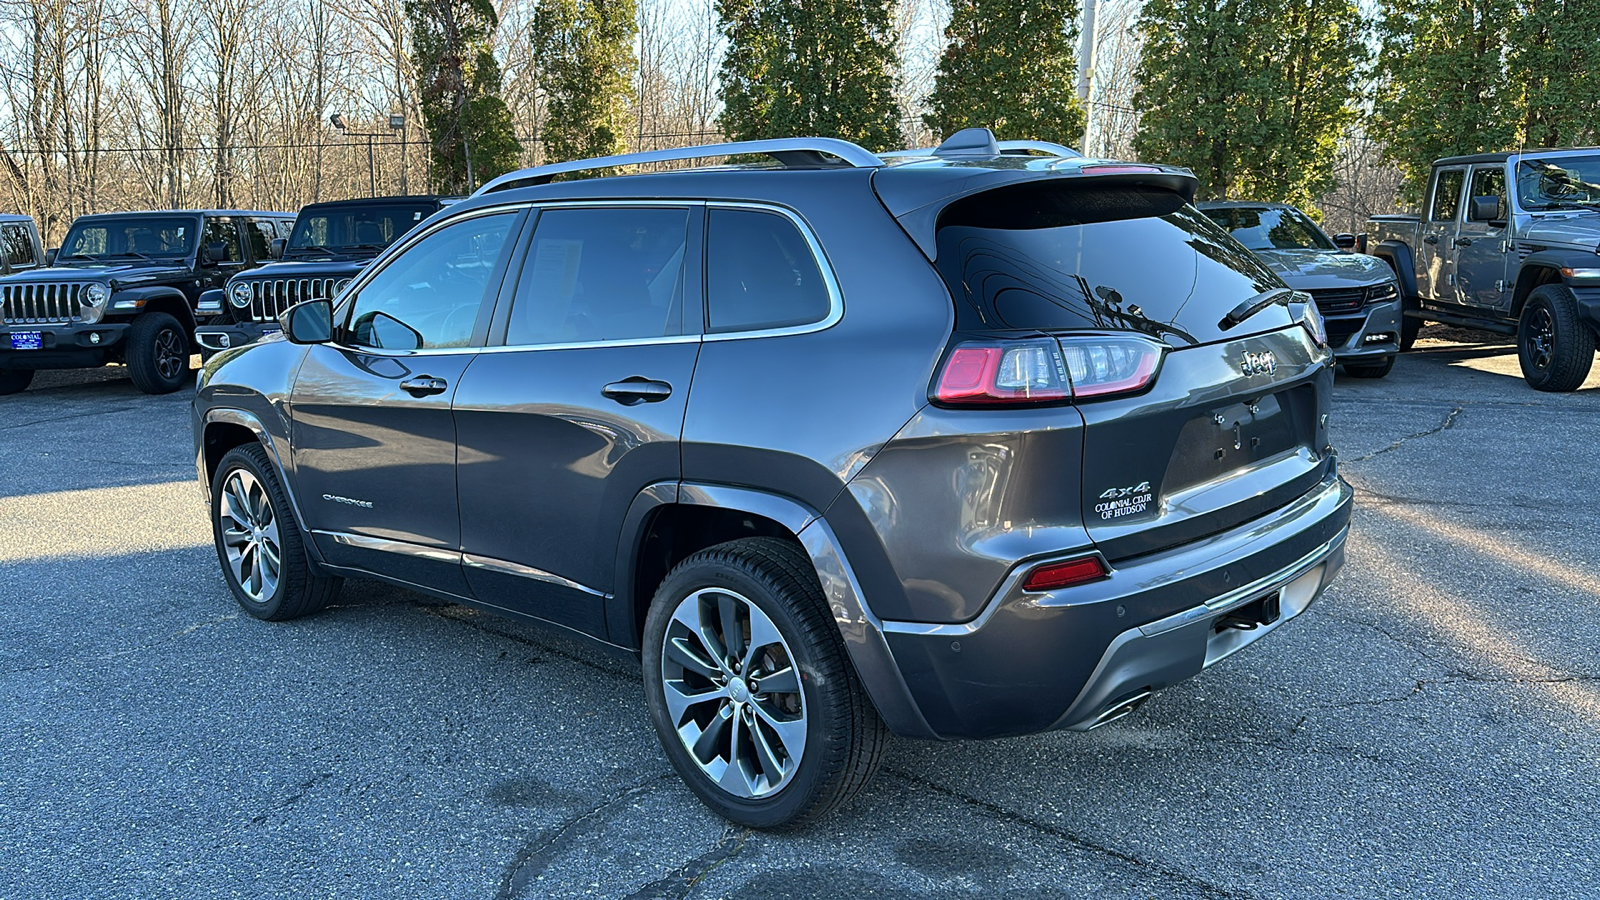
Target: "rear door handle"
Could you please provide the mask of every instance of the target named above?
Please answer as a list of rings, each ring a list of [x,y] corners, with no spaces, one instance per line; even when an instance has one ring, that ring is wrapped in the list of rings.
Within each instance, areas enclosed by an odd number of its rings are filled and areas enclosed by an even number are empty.
[[[429,376],[420,376],[400,383],[401,388],[416,397],[421,397],[443,393],[448,388],[448,384],[445,380]]]
[[[646,379],[641,377],[635,377],[608,384],[601,389],[603,395],[624,405],[634,405],[644,402],[657,402],[669,398],[672,391],[671,385],[665,382]]]
[[[1472,245],[1473,241],[1471,238],[1461,237],[1454,240],[1454,246],[1459,247],[1468,247]]]
[[[1423,242],[1432,245],[1436,245],[1439,241],[1439,236],[1430,233],[1423,238]]]

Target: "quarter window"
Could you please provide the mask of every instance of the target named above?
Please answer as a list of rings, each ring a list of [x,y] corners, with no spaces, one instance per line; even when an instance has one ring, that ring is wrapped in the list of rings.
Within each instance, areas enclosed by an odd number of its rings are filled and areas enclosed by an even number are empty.
[[[507,345],[529,345],[634,340],[682,334],[685,259],[690,211],[682,208],[623,208],[549,209],[540,214],[530,250],[524,262],[507,328]]]
[[[1454,222],[1457,215],[1464,178],[1463,170],[1448,170],[1438,174],[1435,188],[1430,219],[1434,222]]]
[[[30,232],[22,225],[6,225],[0,228],[0,241],[3,245],[6,258],[12,269],[32,268],[37,264]]]
[[[797,326],[822,321],[830,312],[830,294],[815,256],[795,224],[785,216],[761,211],[712,208],[708,214],[706,263],[708,332],[723,333]]]
[[[499,283],[492,277],[505,250],[506,239],[518,213],[503,213],[470,218],[447,226],[423,238],[396,257],[359,290],[351,312],[348,339],[356,346],[402,350],[468,347],[478,315],[489,291]]]

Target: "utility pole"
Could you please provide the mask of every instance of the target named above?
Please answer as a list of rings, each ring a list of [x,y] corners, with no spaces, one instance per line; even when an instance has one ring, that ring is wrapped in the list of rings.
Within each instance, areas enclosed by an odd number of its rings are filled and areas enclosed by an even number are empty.
[[[1080,47],[1078,55],[1078,75],[1077,94],[1085,112],[1085,130],[1080,147],[1084,153],[1088,153],[1091,128],[1095,115],[1091,100],[1095,50],[1097,42],[1096,24],[1097,6],[1096,0],[1083,0],[1083,18],[1080,36]]]

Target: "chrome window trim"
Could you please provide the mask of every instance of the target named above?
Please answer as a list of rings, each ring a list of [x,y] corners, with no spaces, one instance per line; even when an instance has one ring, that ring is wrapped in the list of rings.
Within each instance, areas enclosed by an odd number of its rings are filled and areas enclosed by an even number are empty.
[[[525,201],[476,208],[442,219],[423,230],[411,232],[382,252],[335,297],[336,305],[334,316],[336,322],[348,319],[351,304],[355,302],[367,283],[418,242],[442,229],[474,218],[523,211],[535,205]],[[441,355],[479,352],[485,348],[479,346],[445,347],[416,350],[396,350],[349,345],[332,340],[325,344],[341,350],[385,357],[400,357]],[[493,298],[485,298],[486,303],[493,304]],[[336,332],[343,327],[338,325]]]
[[[730,209],[774,213],[786,217],[798,230],[810,248],[814,261],[818,266],[829,294],[830,308],[827,316],[815,322],[800,325],[732,332],[712,333],[707,330],[703,337],[706,342],[798,335],[827,330],[837,324],[842,318],[844,311],[842,295],[831,263],[809,224],[798,212],[780,205],[768,203],[721,201],[708,201],[707,250],[709,254],[709,211],[717,209]],[[710,318],[710,299],[708,288],[705,293],[705,313],[707,324]]]
[[[463,552],[462,560],[463,566],[515,576],[564,587],[604,599],[610,599],[609,595],[567,578],[533,567],[508,561]]]

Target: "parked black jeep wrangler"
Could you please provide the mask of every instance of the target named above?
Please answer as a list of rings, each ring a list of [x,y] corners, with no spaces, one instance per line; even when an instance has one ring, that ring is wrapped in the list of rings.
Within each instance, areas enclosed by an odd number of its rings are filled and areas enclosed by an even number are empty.
[[[59,249],[45,254],[49,267],[0,277],[0,395],[22,391],[29,385],[36,369],[97,367],[111,362],[126,362],[133,383],[144,393],[159,394],[177,390],[188,376],[192,334],[199,315],[194,305],[203,291],[219,286],[235,273],[255,267],[271,257],[271,245],[289,225],[293,216],[278,212],[184,210],[93,215],[77,218]]]
[[[383,250],[451,201],[437,196],[396,196],[310,204],[301,210],[286,246],[280,245],[282,261],[231,278],[224,289],[205,292],[200,299],[200,309],[209,316],[194,334],[202,357],[206,359],[218,351],[255,342],[265,334],[279,332],[278,316],[285,308],[302,300],[335,296]]]

